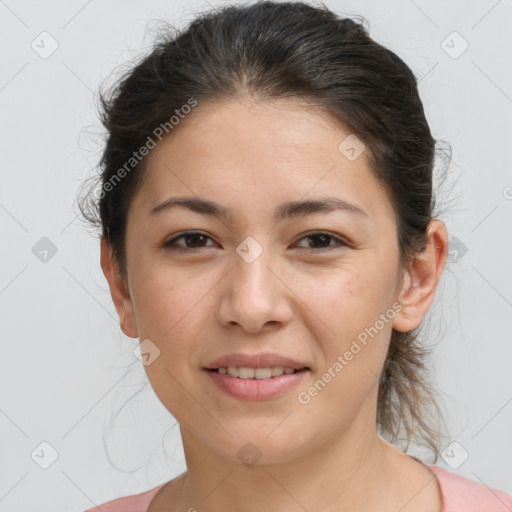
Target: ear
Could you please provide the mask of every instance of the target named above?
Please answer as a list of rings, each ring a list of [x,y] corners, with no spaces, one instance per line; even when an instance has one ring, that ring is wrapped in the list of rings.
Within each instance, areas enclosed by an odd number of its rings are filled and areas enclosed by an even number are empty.
[[[425,250],[416,254],[409,268],[405,273],[399,299],[402,308],[395,317],[392,326],[397,331],[406,332],[418,327],[421,321],[428,310],[434,298],[436,289],[446,262],[448,245],[448,236],[445,224],[436,218],[430,222],[427,231],[428,241]]]
[[[134,310],[131,298],[129,293],[118,270],[118,264],[114,257],[112,246],[107,241],[105,237],[101,238],[101,266],[104,274],[109,284],[112,298],[117,312],[120,319],[120,325],[123,333],[129,337],[134,338],[138,337],[138,332],[135,320]]]

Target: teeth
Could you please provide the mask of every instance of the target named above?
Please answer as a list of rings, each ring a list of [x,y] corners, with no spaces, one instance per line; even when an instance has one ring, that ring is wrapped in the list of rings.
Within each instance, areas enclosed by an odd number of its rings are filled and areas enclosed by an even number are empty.
[[[235,378],[248,379],[266,379],[274,377],[278,377],[284,374],[293,374],[296,370],[292,368],[276,367],[255,368],[243,367],[222,367],[217,369],[218,372],[222,374],[227,374]]]

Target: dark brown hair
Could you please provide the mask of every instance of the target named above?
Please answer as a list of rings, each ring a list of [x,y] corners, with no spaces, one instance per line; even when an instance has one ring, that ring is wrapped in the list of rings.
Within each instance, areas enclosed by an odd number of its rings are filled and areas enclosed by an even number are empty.
[[[373,172],[389,194],[395,209],[401,264],[407,265],[416,252],[425,250],[427,227],[434,214],[433,174],[437,143],[429,129],[413,72],[398,56],[369,37],[364,18],[342,18],[323,6],[317,7],[301,2],[281,2],[263,1],[248,5],[222,7],[199,15],[183,32],[169,30],[154,42],[152,51],[132,66],[110,91],[100,93],[100,117],[108,136],[100,162],[101,193],[89,191],[78,201],[84,219],[102,228],[101,233],[112,246],[122,275],[126,277],[125,231],[128,206],[144,175],[146,159],[133,161],[133,152],[155,139],[157,127],[167,126],[166,132],[172,136],[170,119],[193,101],[201,105],[211,101],[248,95],[262,101],[289,98],[302,99],[333,116],[365,143]],[[441,419],[442,415],[428,377],[426,360],[429,350],[418,339],[418,329],[405,333],[393,330],[386,362],[380,376],[377,422],[382,436],[392,442],[415,440],[433,450],[437,461],[440,433],[431,422]]]

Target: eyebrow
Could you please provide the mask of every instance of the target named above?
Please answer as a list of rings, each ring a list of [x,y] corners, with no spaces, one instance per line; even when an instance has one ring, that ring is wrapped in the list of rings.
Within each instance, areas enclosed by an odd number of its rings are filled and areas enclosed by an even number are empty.
[[[311,200],[297,201],[293,201],[280,204],[275,210],[274,215],[274,219],[278,221],[295,217],[301,217],[320,212],[329,212],[337,210],[341,210],[367,217],[368,215],[365,211],[358,206],[350,202],[334,197],[327,197]],[[219,218],[227,218],[230,213],[229,210],[217,203],[206,199],[194,197],[171,197],[151,209],[147,217],[150,218],[158,214],[176,207],[183,207],[200,214],[212,216]]]

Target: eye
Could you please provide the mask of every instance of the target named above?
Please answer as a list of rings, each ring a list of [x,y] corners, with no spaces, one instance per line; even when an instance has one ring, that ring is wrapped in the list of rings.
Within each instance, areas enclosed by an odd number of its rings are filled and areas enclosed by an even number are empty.
[[[188,252],[191,250],[197,249],[203,247],[202,243],[206,239],[212,239],[208,236],[200,232],[190,231],[182,234],[164,243],[162,247],[170,248],[170,249],[184,252]],[[193,247],[183,247],[182,245],[178,245],[177,241],[182,239],[188,243],[191,243]]]
[[[164,243],[163,246],[164,247],[183,252],[188,252],[208,246],[203,245],[208,239],[211,240],[209,236],[203,233],[194,231],[190,231],[181,234],[178,236]],[[303,248],[297,249],[301,252],[321,252],[349,245],[346,241],[334,235],[327,232],[313,232],[300,239],[300,241],[309,239],[313,241],[313,245],[320,245],[324,247]],[[185,242],[185,247],[177,242],[182,240]],[[334,241],[334,244],[330,244],[329,241]]]
[[[314,245],[319,244],[325,246],[318,248],[303,248],[299,249],[299,252],[319,252],[328,251],[337,248],[341,246],[348,246],[349,244],[342,239],[334,235],[327,232],[315,232],[307,235],[299,240],[303,240],[310,239],[314,241]],[[335,242],[334,245],[329,244],[329,240],[333,240]]]

